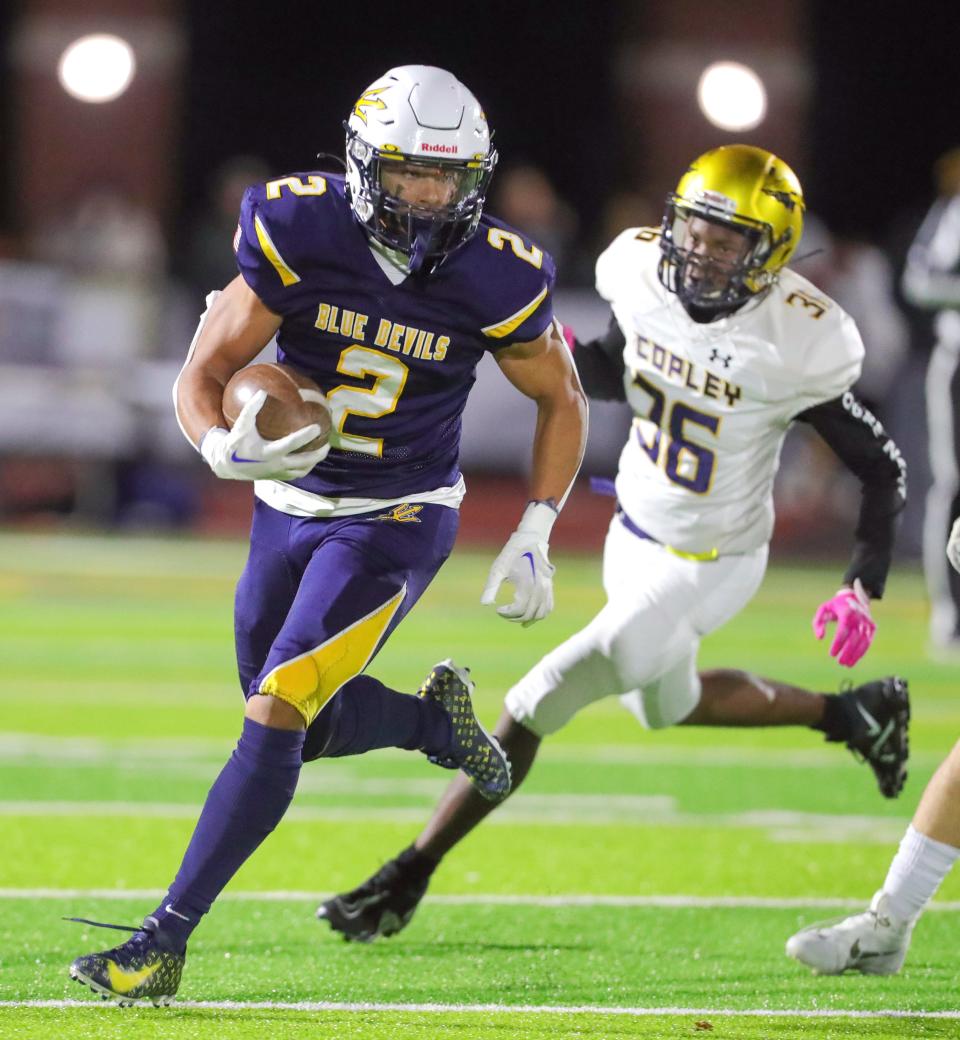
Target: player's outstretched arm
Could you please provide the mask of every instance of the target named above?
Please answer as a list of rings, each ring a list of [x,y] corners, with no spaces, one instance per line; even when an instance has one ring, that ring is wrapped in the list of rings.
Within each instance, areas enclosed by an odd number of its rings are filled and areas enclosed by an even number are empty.
[[[310,471],[326,455],[327,446],[315,452],[296,452],[312,440],[320,433],[318,426],[308,426],[276,441],[266,441],[257,432],[256,417],[266,395],[256,394],[244,407],[230,431],[221,407],[224,388],[235,372],[254,359],[280,328],[281,318],[266,307],[239,275],[221,292],[210,294],[207,299],[208,308],[201,319],[185,363],[174,387],[174,401],[178,423],[185,435],[198,450],[216,475],[228,479],[293,479]]]
[[[528,625],[547,616],[553,607],[552,576],[554,569],[548,558],[548,543],[553,524],[566,498],[581,463],[587,434],[587,403],[559,325],[553,324],[537,340],[513,345],[499,352],[496,359],[505,375],[516,388],[536,402],[538,411],[534,441],[531,498],[518,527],[492,565],[480,602],[494,604],[500,585],[507,580],[515,587],[514,601],[497,609],[506,619]]]

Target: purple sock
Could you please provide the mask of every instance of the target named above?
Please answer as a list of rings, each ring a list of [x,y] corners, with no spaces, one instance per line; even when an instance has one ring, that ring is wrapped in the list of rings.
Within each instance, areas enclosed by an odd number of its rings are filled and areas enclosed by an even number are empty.
[[[286,811],[295,791],[302,761],[304,732],[270,728],[245,717],[242,735],[236,748],[211,788],[176,877],[166,897],[151,915],[156,920],[164,938],[177,948],[184,946],[191,933],[217,896],[240,867],[276,826]]]
[[[397,747],[409,750],[421,750],[428,754],[439,754],[446,750],[451,740],[451,725],[448,715],[433,702],[393,690],[371,676],[359,675],[345,684],[308,729],[303,752],[304,762],[321,757],[341,757],[361,754],[377,748]]]

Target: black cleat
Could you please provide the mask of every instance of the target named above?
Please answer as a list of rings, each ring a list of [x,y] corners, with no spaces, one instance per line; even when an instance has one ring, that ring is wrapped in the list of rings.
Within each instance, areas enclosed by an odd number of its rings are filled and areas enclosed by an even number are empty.
[[[888,677],[863,684],[841,693],[838,698],[850,725],[850,735],[845,743],[858,760],[868,762],[875,773],[880,791],[887,798],[897,798],[907,778],[906,765],[909,753],[908,729],[910,716],[910,706],[907,680],[896,677]]]
[[[429,878],[415,879],[406,876],[395,859],[389,861],[369,879],[350,892],[335,896],[321,904],[317,911],[317,917],[328,922],[331,928],[349,941],[370,942],[381,936],[388,937],[396,934],[408,924],[428,887]]]
[[[104,1000],[112,1000],[122,1006],[151,1003],[156,1006],[169,1005],[178,990],[185,961],[185,952],[176,952],[166,947],[157,933],[155,921],[148,917],[139,929],[113,925],[104,925],[82,919],[70,919],[103,927],[109,927],[133,932],[131,938],[115,948],[79,957],[71,965],[69,971],[71,978],[89,987]]]
[[[429,761],[444,768],[461,769],[484,798],[497,802],[507,797],[511,787],[511,766],[496,737],[487,733],[473,711],[471,696],[474,685],[469,678],[469,670],[457,666],[448,658],[436,665],[417,693],[420,697],[431,700],[442,708],[450,718],[452,731],[451,748],[447,754],[428,756]]]

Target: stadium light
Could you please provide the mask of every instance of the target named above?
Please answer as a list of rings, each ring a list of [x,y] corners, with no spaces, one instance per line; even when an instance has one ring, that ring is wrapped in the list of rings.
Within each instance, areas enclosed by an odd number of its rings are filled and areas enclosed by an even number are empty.
[[[765,116],[767,107],[766,90],[759,76],[750,67],[734,62],[725,61],[713,63],[705,69],[700,78],[697,90],[698,103],[703,114],[713,125],[723,130],[736,131],[750,130],[758,126]]]
[[[113,100],[123,94],[132,80],[136,70],[136,63],[133,49],[125,40],[114,35],[104,34],[95,34],[82,37],[74,41],[63,51],[58,66],[58,78],[64,90],[78,100],[91,103],[101,103]]]

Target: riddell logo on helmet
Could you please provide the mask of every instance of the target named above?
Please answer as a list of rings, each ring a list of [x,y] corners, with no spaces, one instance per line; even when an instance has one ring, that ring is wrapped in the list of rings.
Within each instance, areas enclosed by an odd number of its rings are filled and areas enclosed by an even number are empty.
[[[420,146],[422,152],[454,154],[458,151],[456,145],[433,144],[426,142],[422,142]]]
[[[722,193],[706,189],[702,189],[698,194],[697,200],[711,207],[719,209],[731,214],[736,211],[736,204],[734,200]]]

